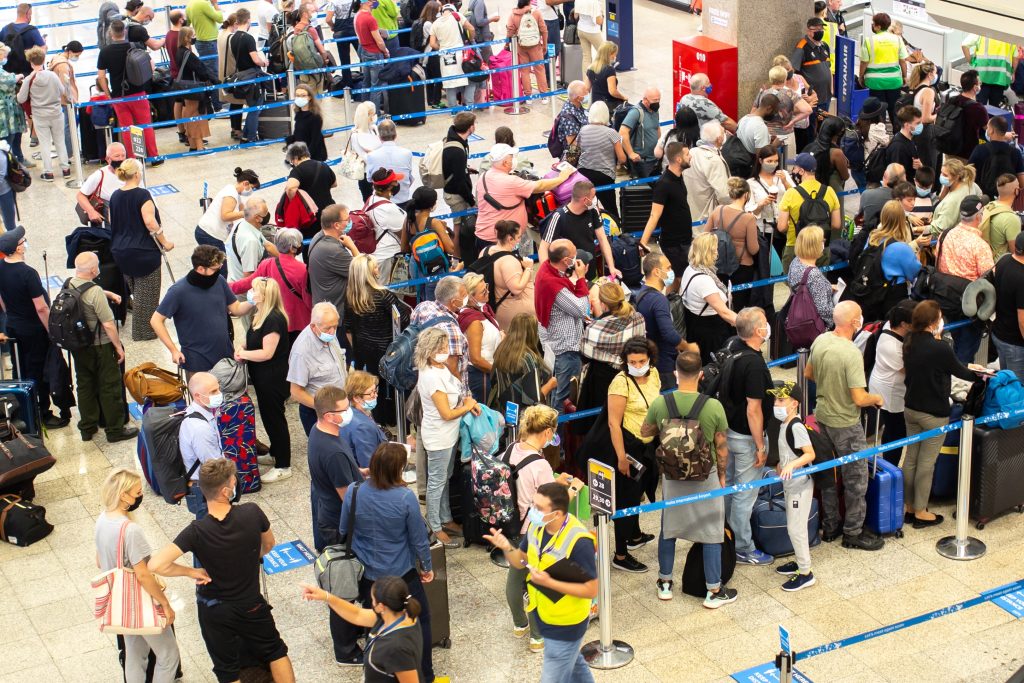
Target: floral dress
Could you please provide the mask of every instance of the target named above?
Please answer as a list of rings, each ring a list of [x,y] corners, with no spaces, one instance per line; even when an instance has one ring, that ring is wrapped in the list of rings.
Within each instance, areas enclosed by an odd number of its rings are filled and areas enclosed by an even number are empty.
[[[14,98],[17,90],[15,74],[0,70],[0,139],[19,133],[24,133],[27,129],[24,111]]]

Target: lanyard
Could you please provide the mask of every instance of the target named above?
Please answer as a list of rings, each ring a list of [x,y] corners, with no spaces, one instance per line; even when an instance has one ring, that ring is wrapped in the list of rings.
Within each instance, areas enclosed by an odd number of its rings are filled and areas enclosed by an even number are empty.
[[[377,639],[398,628],[407,617],[408,616],[404,614],[398,618],[391,624],[384,627],[374,635],[369,638],[366,649],[368,649]]]
[[[564,529],[568,521],[568,514],[557,532],[551,536],[546,546],[541,549],[539,555],[542,556],[551,548],[555,541]]]

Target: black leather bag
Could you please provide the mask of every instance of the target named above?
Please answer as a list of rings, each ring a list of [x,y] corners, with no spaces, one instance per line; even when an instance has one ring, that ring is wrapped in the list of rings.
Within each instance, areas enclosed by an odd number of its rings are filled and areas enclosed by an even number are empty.
[[[23,500],[20,496],[12,495],[0,496],[0,538],[5,541],[14,545],[25,547],[43,539],[52,532],[54,527],[45,520],[45,508]]]
[[[33,480],[37,475],[50,469],[56,461],[38,438],[21,434],[11,423],[3,422],[9,427],[11,438],[7,441],[0,441],[0,490],[7,490]]]

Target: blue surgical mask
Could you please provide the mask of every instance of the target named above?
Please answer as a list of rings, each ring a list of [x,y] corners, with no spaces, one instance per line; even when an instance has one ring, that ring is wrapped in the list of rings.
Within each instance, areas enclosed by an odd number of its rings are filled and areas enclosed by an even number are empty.
[[[346,224],[342,229],[342,234],[348,234],[350,231],[352,227],[352,222],[350,221],[346,223]]]
[[[664,277],[663,282],[666,287],[672,285],[675,280],[675,274],[673,269],[669,269]]]
[[[375,409],[378,403],[377,397],[372,399],[368,399],[364,401],[365,408],[371,411]]]
[[[637,367],[627,363],[627,370],[629,374],[634,377],[639,377],[646,376],[650,369],[650,365],[651,364],[647,363],[640,367]]]
[[[788,409],[784,406],[773,406],[773,413],[777,420],[783,422],[787,419],[788,415]]]
[[[209,408],[214,409],[219,408],[223,403],[223,393],[218,393],[216,394],[208,396]]]
[[[253,290],[249,290],[246,295],[246,299],[249,304],[255,306],[256,304],[255,300],[254,299],[254,294]]]
[[[545,514],[535,508],[531,507],[528,511],[527,517],[531,525],[538,526],[542,526],[546,524],[545,518]]]
[[[329,334],[325,332],[321,332],[318,334],[318,338],[322,343],[328,344],[336,340],[336,334]]]
[[[984,129],[984,138],[985,140],[990,142],[991,140],[988,129]]]
[[[931,188],[924,188],[916,186],[915,185],[915,189],[918,197],[926,198],[931,195]]]
[[[249,190],[245,190],[240,192],[240,196],[244,197],[248,197],[252,195],[254,190],[250,189]]]
[[[545,448],[551,446],[560,446],[560,442],[561,444],[559,433],[555,432],[550,440],[547,441],[544,445]]]
[[[924,125],[923,122],[919,122],[911,131],[913,136],[917,136],[921,135],[924,129]]]
[[[710,95],[712,92],[712,85],[710,84],[706,86],[704,90],[705,90],[706,95]]]
[[[940,184],[943,186],[947,186],[951,185],[951,182],[950,178],[945,175],[940,175]]]
[[[9,59],[5,58],[1,60],[0,61],[0,66],[6,65],[5,64],[9,61],[7,60]]]

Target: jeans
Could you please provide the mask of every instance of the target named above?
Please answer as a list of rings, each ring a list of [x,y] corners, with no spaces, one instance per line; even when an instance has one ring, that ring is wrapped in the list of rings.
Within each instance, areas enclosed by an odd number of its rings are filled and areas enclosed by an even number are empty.
[[[721,586],[722,562],[722,543],[702,544],[702,555],[706,588],[710,591],[716,590]],[[658,578],[664,580],[672,580],[673,576],[676,544],[677,538],[666,538],[663,532],[659,534],[658,545],[658,561],[659,565]]]
[[[307,436],[307,437],[316,423],[317,419],[315,410],[304,405],[299,405],[299,416],[302,427]]]
[[[194,514],[197,521],[203,519],[208,513],[208,506],[205,498],[199,486],[198,481],[192,481],[189,486],[185,499],[186,505],[190,513]]]
[[[954,353],[961,363],[965,364],[974,363],[976,355],[980,347],[982,336],[982,329],[976,322],[971,322],[963,327],[955,329],[950,332],[954,345]]]
[[[210,41],[196,41],[195,45],[197,53],[201,57],[214,56],[209,60],[204,60],[207,68],[211,70],[215,74],[219,74],[219,64],[217,44],[216,40]],[[218,111],[221,107],[221,102],[218,95],[221,90],[214,90],[210,92],[213,111]]]
[[[449,108],[453,108],[459,106],[458,99],[460,92],[462,96],[462,105],[467,106],[473,104],[475,100],[476,89],[478,84],[470,81],[465,86],[451,87],[446,87],[445,90],[446,103]]]
[[[362,87],[377,87],[380,83],[380,73],[383,67],[378,65],[376,66],[363,67],[364,76],[363,80]],[[378,116],[384,111],[384,91],[376,91],[369,93],[370,100],[374,103]],[[361,62],[369,62],[379,60],[383,58],[383,53],[371,53],[360,47],[358,50],[358,55]]]
[[[528,625],[530,630],[530,637],[538,640],[542,638],[539,628],[538,619],[536,610],[526,613],[523,596],[526,589],[526,580],[528,569],[522,568],[510,567],[508,571],[505,590],[507,603],[511,612],[514,626],[520,628]]]
[[[579,352],[570,351],[557,354],[555,358],[553,373],[557,382],[554,398],[554,407],[560,414],[564,413],[564,401],[569,397],[572,379],[580,376],[582,369],[581,357]]]
[[[486,404],[489,387],[489,374],[482,371],[471,365],[468,370],[469,380],[469,388],[474,399],[481,403]]]
[[[26,161],[22,151],[21,142],[23,133],[18,132],[10,135],[6,138],[11,148],[12,153],[17,160],[23,163]]]
[[[1024,346],[1019,346],[1001,341],[993,334],[991,339],[995,346],[997,351],[1001,369],[1007,369],[1012,371],[1017,375],[1018,379],[1024,379]]]
[[[660,378],[662,391],[670,389],[677,389],[677,384],[676,377],[673,371],[663,371],[659,370],[658,373]]]
[[[435,532],[442,531],[442,525],[452,522],[453,518],[450,507],[449,492],[449,481],[454,471],[454,446],[438,450],[426,450],[427,464],[426,519],[430,530]]]
[[[0,195],[0,215],[3,221],[4,229],[8,231],[13,229],[17,226],[16,213],[15,196],[13,190],[9,190],[4,194]]]
[[[729,457],[726,482],[728,486],[755,481],[761,477],[761,469],[755,465],[756,451],[753,437],[749,435],[742,435],[730,429],[727,434]],[[737,554],[755,552],[750,524],[751,512],[757,497],[757,488],[727,496],[725,501],[727,520],[735,535]]]
[[[245,141],[255,141],[258,137],[258,125],[261,112],[260,110],[248,112],[245,116],[244,128],[242,128],[242,136]],[[246,98],[245,108],[259,106],[265,103],[265,99],[262,90],[258,90],[253,96]],[[232,129],[237,129],[235,121],[241,121],[241,115],[231,116],[232,122]],[[233,104],[229,106],[229,110],[234,111],[242,109],[242,105]]]
[[[346,40],[348,41],[340,41],[335,44],[338,52],[338,66],[352,64],[351,55],[352,47],[356,47],[358,52],[358,41]],[[336,21],[336,27],[341,30],[333,30],[333,36],[335,39],[355,37],[354,24],[353,19]],[[344,69],[340,71],[343,79],[341,87],[349,87],[352,83],[352,69]]]
[[[589,667],[583,657],[580,650],[583,638],[571,641],[547,639],[545,643],[542,672],[540,683],[593,683],[594,680]]]

